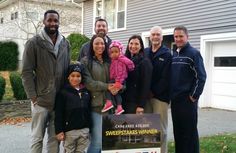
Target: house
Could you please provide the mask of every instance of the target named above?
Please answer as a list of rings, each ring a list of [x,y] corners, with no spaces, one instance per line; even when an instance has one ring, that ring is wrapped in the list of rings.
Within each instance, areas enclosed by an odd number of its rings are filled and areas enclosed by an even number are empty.
[[[236,76],[236,0],[201,0],[197,1],[191,0],[184,0],[180,1],[174,0],[77,0],[82,2],[82,32],[90,38],[94,33],[93,31],[95,19],[99,17],[105,18],[108,22],[109,26],[109,35],[113,40],[117,39],[121,41],[126,45],[129,37],[134,34],[141,34],[146,47],[149,43],[148,37],[150,28],[156,25],[163,27],[164,40],[164,44],[171,48],[174,45],[173,40],[173,28],[178,25],[183,25],[188,28],[190,37],[189,42],[195,47],[199,49],[203,57],[207,73],[207,81],[203,95],[201,97],[199,104],[200,107],[211,107],[232,110],[236,110],[236,79],[233,78]]]
[[[0,3],[0,41],[4,41],[7,40],[16,42],[18,44],[20,53],[19,58],[21,62],[22,58],[25,42],[34,35],[40,32],[44,24],[42,23],[44,12],[49,9],[54,9],[58,11],[60,16],[60,31],[64,36],[68,36],[70,34],[74,32],[81,33],[81,5],[71,1],[61,0],[1,0]]]

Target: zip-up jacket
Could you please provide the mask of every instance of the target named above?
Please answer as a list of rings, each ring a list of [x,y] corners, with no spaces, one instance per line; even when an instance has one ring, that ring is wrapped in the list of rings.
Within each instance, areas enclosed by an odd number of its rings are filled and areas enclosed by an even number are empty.
[[[82,88],[79,90],[77,90],[69,85],[65,87],[57,94],[56,98],[55,111],[55,130],[56,134],[60,133],[61,132],[66,132],[71,130],[87,128],[91,128],[91,113],[90,96],[86,88]]]
[[[203,91],[206,79],[206,74],[204,66],[202,57],[197,49],[193,48],[188,42],[178,53],[175,49],[174,51],[172,60],[172,64],[171,73],[172,73],[171,78],[171,99],[180,98],[184,96],[191,96],[196,99],[198,99]]]
[[[170,82],[171,64],[171,59],[172,57],[169,48],[166,47],[162,45],[154,54],[153,56],[152,53],[152,47],[149,47],[145,49],[145,56],[149,58],[152,63],[153,67],[152,76],[151,87],[151,91],[153,95],[153,97],[165,102],[168,103],[170,102],[169,91],[170,93]]]

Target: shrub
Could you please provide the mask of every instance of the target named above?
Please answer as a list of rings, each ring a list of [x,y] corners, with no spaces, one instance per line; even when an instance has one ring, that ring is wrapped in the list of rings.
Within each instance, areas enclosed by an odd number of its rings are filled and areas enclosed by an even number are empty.
[[[18,66],[18,54],[19,56],[18,45],[14,42],[0,42],[0,65],[1,65],[0,69],[1,71],[10,70],[16,70]]]
[[[21,78],[20,73],[16,72],[11,72],[10,75],[10,81],[12,88],[14,96],[17,100],[23,100],[27,99],[27,97],[23,87]]]
[[[71,47],[71,58],[74,62],[75,61],[79,58],[78,57],[80,49],[84,43],[88,42],[90,39],[84,35],[77,33],[72,33],[74,34],[70,34],[67,38],[69,40]]]
[[[5,79],[1,76],[0,77],[0,102],[2,100],[3,96],[5,93],[5,89],[6,83]]]

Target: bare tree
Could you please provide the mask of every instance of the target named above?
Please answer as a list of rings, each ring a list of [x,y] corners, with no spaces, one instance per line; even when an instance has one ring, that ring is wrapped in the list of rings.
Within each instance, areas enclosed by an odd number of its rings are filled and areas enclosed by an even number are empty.
[[[39,1],[33,0],[18,0],[18,8],[16,8],[20,13],[17,20],[14,20],[14,23],[20,30],[21,31],[25,33],[25,39],[28,39],[34,35],[39,33],[41,30],[43,26],[43,14],[46,10],[53,9],[57,10],[60,15],[60,29],[63,34],[67,35],[74,32],[80,32],[81,30],[81,8],[77,6],[74,4],[69,4],[69,2],[60,2],[53,0],[37,0]]]

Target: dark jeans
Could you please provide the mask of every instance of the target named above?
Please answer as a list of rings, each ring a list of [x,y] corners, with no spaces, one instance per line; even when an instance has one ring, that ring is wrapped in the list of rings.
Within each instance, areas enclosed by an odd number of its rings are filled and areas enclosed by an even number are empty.
[[[175,143],[175,153],[199,153],[199,139],[197,126],[198,114],[198,102],[192,102],[187,95],[187,96],[183,97],[171,100],[171,109],[173,124],[174,135]]]
[[[116,105],[121,105],[122,103],[122,98],[120,94],[120,93],[115,94],[117,95],[112,95],[108,90],[106,93],[106,98],[107,100],[111,100],[113,104],[113,105],[118,106]]]
[[[122,98],[120,94],[121,94],[122,90],[121,90],[115,95],[114,95],[108,91],[106,93],[106,98],[107,100],[111,100],[113,104],[113,105],[118,106],[116,105],[121,105],[122,103]],[[110,80],[109,83],[115,83],[115,80]]]

